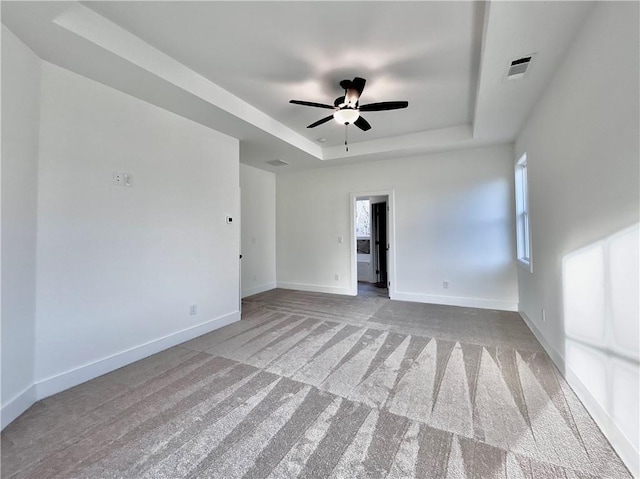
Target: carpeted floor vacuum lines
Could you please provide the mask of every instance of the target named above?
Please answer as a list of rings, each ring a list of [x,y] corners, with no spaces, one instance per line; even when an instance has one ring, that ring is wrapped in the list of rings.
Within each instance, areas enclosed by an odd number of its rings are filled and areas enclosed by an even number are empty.
[[[578,478],[595,477],[631,477],[593,421],[519,317],[513,313],[389,301],[381,297],[349,297],[281,290],[274,290],[244,300],[243,320],[37,403],[2,433],[2,478],[296,478]]]

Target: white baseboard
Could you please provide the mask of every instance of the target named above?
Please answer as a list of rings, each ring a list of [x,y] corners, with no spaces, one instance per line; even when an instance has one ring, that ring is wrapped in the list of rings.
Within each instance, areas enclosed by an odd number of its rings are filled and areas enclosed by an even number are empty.
[[[518,311],[529,328],[549,355],[554,363],[595,421],[634,477],[640,477],[640,455],[615,423],[611,417],[601,406],[581,380],[567,364],[563,355],[549,343],[544,335],[535,324],[523,311]]]
[[[243,289],[242,292],[242,298],[248,297],[257,294],[274,289],[278,286],[275,282],[271,282],[273,283],[268,283],[251,288]]]
[[[298,283],[277,282],[277,286],[278,288],[294,290],[313,292],[336,294],[355,296],[357,295],[357,291],[355,292],[350,288],[341,287],[337,287],[318,285],[314,285]]]
[[[462,297],[446,296],[423,294],[417,293],[395,292],[391,292],[390,299],[395,300],[445,305],[477,308],[494,310],[511,311],[518,312],[518,303],[508,301],[483,299]]]
[[[3,429],[23,413],[37,401],[36,396],[36,390],[33,384],[2,406],[0,414],[0,429]]]
[[[224,326],[240,320],[240,312],[234,312],[148,342],[110,356],[39,381],[34,384],[36,401],[42,399],[107,373],[164,350],[177,345]]]

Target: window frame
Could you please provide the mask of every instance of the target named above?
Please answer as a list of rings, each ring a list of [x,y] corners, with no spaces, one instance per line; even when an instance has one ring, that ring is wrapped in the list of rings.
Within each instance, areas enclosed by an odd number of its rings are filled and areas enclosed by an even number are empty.
[[[516,250],[518,263],[527,268],[533,274],[532,247],[532,237],[530,223],[530,206],[529,195],[528,174],[527,153],[524,153],[518,160],[515,165],[514,172],[515,182],[514,187],[516,215]]]

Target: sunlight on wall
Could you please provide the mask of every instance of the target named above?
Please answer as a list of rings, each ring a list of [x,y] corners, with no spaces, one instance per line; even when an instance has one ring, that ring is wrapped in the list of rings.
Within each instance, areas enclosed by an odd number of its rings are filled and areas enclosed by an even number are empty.
[[[567,335],[586,341],[601,342],[605,335],[605,289],[606,291],[604,268],[604,243],[598,243],[568,256],[563,260],[564,298],[564,310],[565,330]]]
[[[609,243],[609,270],[611,305],[611,312],[613,323],[614,342],[619,349],[637,359],[640,357],[639,342],[639,311],[638,292],[640,288],[638,276],[639,252],[638,227],[637,226],[624,234],[618,235],[611,239]]]
[[[634,226],[565,256],[562,263],[563,279],[564,323],[566,336],[565,351],[567,364],[589,390],[602,407],[614,420],[637,450],[639,443],[639,416],[637,404],[640,399],[639,366],[639,320],[640,316],[639,295],[639,226]]]

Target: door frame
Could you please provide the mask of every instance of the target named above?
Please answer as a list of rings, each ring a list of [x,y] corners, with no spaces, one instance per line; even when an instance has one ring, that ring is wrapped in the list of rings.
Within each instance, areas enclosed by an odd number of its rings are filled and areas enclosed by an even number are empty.
[[[356,199],[361,197],[380,196],[387,196],[388,199],[387,204],[388,208],[387,223],[388,234],[387,239],[389,246],[388,255],[387,276],[389,296],[392,300],[396,292],[396,263],[395,240],[395,193],[392,188],[387,190],[375,190],[355,192],[351,192],[349,201],[350,221],[350,250],[351,272],[351,281],[350,294],[354,296],[358,295],[357,276],[357,253],[355,227],[355,219]]]

